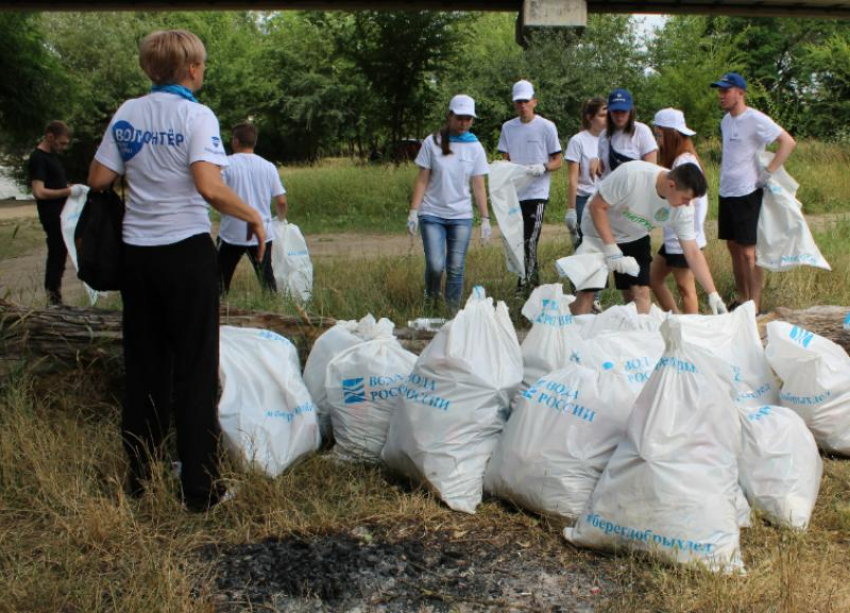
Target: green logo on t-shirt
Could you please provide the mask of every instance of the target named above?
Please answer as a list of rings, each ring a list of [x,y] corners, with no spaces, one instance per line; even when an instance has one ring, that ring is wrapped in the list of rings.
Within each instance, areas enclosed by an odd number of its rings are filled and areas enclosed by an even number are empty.
[[[662,223],[666,222],[670,216],[670,212],[668,208],[663,208],[658,210],[655,214],[655,220]]]

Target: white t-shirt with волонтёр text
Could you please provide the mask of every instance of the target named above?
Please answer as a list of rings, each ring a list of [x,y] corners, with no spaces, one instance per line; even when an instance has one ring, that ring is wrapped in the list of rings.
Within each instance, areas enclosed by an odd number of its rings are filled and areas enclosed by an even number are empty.
[[[594,136],[589,130],[584,130],[569,139],[565,157],[565,161],[579,164],[579,176],[577,184],[577,196],[589,196],[596,190],[598,183],[598,178],[589,176],[590,161],[598,156],[598,150],[599,136]]]
[[[636,161],[641,160],[646,155],[658,149],[657,143],[650,128],[645,123],[635,122],[633,131],[630,135],[621,130],[616,130],[609,140],[606,130],[599,136],[598,147],[598,156],[603,164],[603,179],[612,172],[609,157],[609,151],[611,147],[618,153]]]
[[[693,206],[671,207],[667,200],[658,195],[656,184],[659,173],[667,173],[667,169],[651,163],[642,161],[634,161],[622,165],[600,182],[597,194],[603,198],[609,205],[607,213],[611,229],[615,242],[619,244],[632,242],[647,236],[655,227],[671,226],[679,240],[696,240]],[[583,215],[581,226],[583,236],[600,240],[599,234],[593,222],[592,214]]]
[[[733,197],[744,196],[755,191],[759,173],[759,169],[756,154],[765,150],[766,146],[776,140],[782,132],[782,128],[769,117],[763,113],[754,109],[748,108],[736,118],[727,113],[721,123],[721,129],[723,141],[720,177],[720,197]]]
[[[428,215],[446,219],[469,219],[473,217],[470,184],[470,177],[489,174],[489,168],[485,152],[480,142],[450,142],[452,154],[443,156],[441,146],[436,143],[433,134],[427,137],[415,160],[417,166],[430,170],[430,176],[419,211],[419,215]]]
[[[268,243],[274,239],[274,232],[271,224],[272,218],[270,206],[271,200],[286,193],[277,169],[272,163],[253,153],[237,153],[228,157],[229,164],[223,173],[224,182],[244,201],[261,214]],[[219,237],[229,244],[241,246],[250,246],[258,244],[256,237],[252,236],[250,240],[247,239],[247,222],[228,215],[221,215]]]
[[[512,163],[523,165],[545,164],[549,161],[550,156],[561,153],[561,147],[555,123],[536,114],[529,123],[524,123],[517,117],[508,121],[503,124],[498,145],[498,152],[508,154]],[[517,194],[519,200],[548,199],[551,181],[551,175],[547,173],[535,178]]]
[[[704,248],[707,243],[704,231],[704,223],[707,215],[708,203],[708,197],[707,194],[699,198],[692,200],[691,205],[694,210],[694,224],[697,244],[700,248]],[[665,226],[663,230],[665,251],[669,254],[679,254],[683,253],[681,246],[673,228]],[[680,155],[674,160],[673,169],[685,163],[692,163],[699,166],[699,162],[696,156],[687,152]]]
[[[128,245],[153,246],[172,244],[198,234],[210,232],[208,205],[196,189],[190,168],[191,164],[201,161],[224,167],[229,163],[221,140],[218,120],[208,107],[167,92],[157,92],[123,103],[112,119],[95,156],[97,161],[114,172],[126,176],[129,188],[123,225],[123,239]]]

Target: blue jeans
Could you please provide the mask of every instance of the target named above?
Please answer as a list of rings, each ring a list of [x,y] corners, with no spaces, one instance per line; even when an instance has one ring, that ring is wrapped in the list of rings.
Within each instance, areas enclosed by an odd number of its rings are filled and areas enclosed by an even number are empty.
[[[426,262],[425,273],[425,289],[426,297],[434,299],[439,298],[441,294],[442,276],[445,269],[446,274],[445,301],[450,308],[458,308],[462,297],[465,259],[472,232],[472,219],[448,219],[425,215],[420,215],[420,228],[422,236]]]
[[[583,196],[577,194],[576,199],[577,230],[578,240],[574,246],[575,249],[581,244],[582,236],[581,227],[582,215],[584,211],[586,204],[591,196]]]

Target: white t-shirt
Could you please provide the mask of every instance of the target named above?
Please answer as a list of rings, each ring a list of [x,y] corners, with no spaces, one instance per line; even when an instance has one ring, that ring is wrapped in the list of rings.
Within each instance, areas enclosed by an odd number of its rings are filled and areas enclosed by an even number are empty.
[[[690,206],[694,209],[694,226],[697,244],[700,248],[704,248],[707,243],[704,231],[704,223],[707,215],[708,205],[708,199],[707,194],[692,201]],[[663,230],[665,251],[669,254],[679,254],[683,253],[681,246],[673,228],[669,226],[665,226]],[[685,163],[692,163],[700,166],[697,157],[690,153],[686,152],[677,157],[674,161],[673,169]]]
[[[626,243],[638,240],[646,236],[656,227],[669,225],[673,228],[676,236],[681,240],[692,240],[696,238],[693,207],[687,206],[673,207],[657,193],[656,183],[659,173],[668,172],[662,167],[645,161],[634,161],[620,166],[606,178],[601,181],[597,193],[609,204],[608,215],[612,233],[616,243]],[[599,234],[593,222],[592,214],[583,215],[581,227],[583,234],[599,240]]]
[[[426,138],[415,160],[417,166],[431,170],[430,175],[419,211],[419,215],[429,215],[446,219],[472,219],[472,202],[470,192],[470,177],[484,175],[490,173],[485,152],[480,142],[450,142],[452,154],[443,156],[440,145],[436,144],[433,133]]]
[[[736,117],[726,114],[721,123],[721,129],[723,142],[719,194],[724,197],[744,196],[755,191],[759,172],[756,154],[765,150],[766,145],[772,143],[780,136],[782,129],[770,117],[754,109],[748,108]]]
[[[193,181],[190,166],[193,162],[204,161],[223,167],[229,163],[221,141],[218,120],[208,107],[167,92],[157,92],[123,103],[112,119],[95,156],[98,162],[113,171],[126,176],[129,188],[123,225],[123,240],[130,245],[149,246],[172,244],[198,234],[210,232],[208,205],[198,192]]]
[[[599,136],[594,136],[589,130],[584,130],[575,135],[569,140],[564,160],[579,164],[579,177],[577,185],[577,195],[582,196],[589,196],[594,193],[598,185],[598,178],[589,176],[590,159],[598,157],[598,150]]]
[[[561,148],[556,126],[553,122],[540,116],[535,115],[530,122],[524,123],[517,117],[508,121],[503,124],[498,145],[498,152],[508,154],[512,163],[523,165],[543,164],[547,163],[552,155],[560,154]],[[551,175],[547,173],[539,177],[534,178],[526,187],[518,192],[518,200],[549,199]]]
[[[602,161],[604,167],[602,177],[603,179],[611,173],[611,166],[609,158],[609,150],[612,146],[617,153],[636,160],[642,160],[643,156],[657,150],[658,146],[651,130],[646,124],[635,121],[633,133],[628,134],[621,130],[616,130],[609,140],[606,130],[599,136],[598,147],[598,156]]]
[[[268,243],[273,240],[274,235],[271,223],[272,218],[270,204],[272,199],[286,193],[276,166],[254,153],[236,153],[228,157],[229,164],[223,173],[224,182],[244,201],[260,213],[263,220]],[[258,244],[256,237],[252,236],[250,240],[246,240],[247,222],[228,215],[221,215],[219,234],[221,239],[232,245],[249,246]]]

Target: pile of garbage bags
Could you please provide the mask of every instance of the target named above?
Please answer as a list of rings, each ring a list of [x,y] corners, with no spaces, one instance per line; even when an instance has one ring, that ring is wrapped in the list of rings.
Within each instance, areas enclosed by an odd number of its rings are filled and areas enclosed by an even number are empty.
[[[850,358],[840,345],[780,320],[767,324],[767,349],[761,345],[752,302],[721,316],[669,315],[657,309],[641,316],[632,304],[612,307],[598,315],[573,316],[560,283],[536,288],[521,312],[532,325],[521,346],[505,305],[475,288],[461,311],[441,327],[419,357],[404,349],[394,334],[394,323],[368,315],[359,321],[340,321],[314,343],[302,376],[294,347],[284,338],[266,331],[222,328],[220,421],[229,447],[245,461],[273,476],[334,440],[332,451],[339,459],[378,463],[435,493],[451,509],[474,514],[485,493],[573,524],[564,530],[566,540],[579,546],[608,550],[641,550],[675,562],[698,562],[717,572],[741,571],[740,529],[749,526],[752,508],[774,524],[805,530],[811,518],[824,468],[818,450],[850,456]]]

